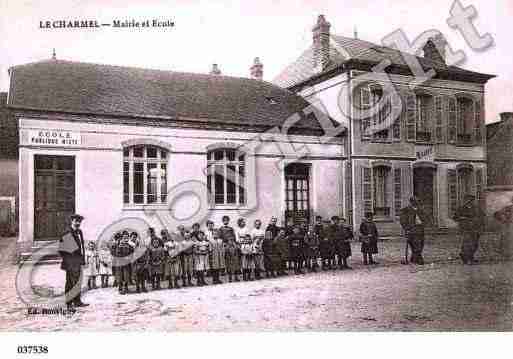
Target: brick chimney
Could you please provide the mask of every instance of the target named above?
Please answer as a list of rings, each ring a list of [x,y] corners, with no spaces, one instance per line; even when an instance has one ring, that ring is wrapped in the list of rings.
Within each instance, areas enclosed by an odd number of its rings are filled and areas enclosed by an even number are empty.
[[[221,75],[221,71],[218,66],[218,64],[214,64],[213,63],[212,68],[210,72],[211,75]]]
[[[258,80],[262,80],[263,78],[263,65],[260,61],[259,57],[255,57],[254,62],[250,69],[250,72],[251,78]]]
[[[313,38],[313,47],[314,51],[313,58],[313,65],[314,69],[318,68],[322,70],[326,69],[329,61],[329,55],[330,33],[330,23],[326,21],[324,15],[319,15],[317,21],[316,25],[312,28]]]
[[[513,119],[513,112],[503,112],[501,113],[500,114],[500,118],[501,122],[510,121]]]
[[[447,42],[445,38],[441,33],[437,35],[429,38],[423,48],[424,53],[424,57],[432,60],[446,64],[446,50]]]

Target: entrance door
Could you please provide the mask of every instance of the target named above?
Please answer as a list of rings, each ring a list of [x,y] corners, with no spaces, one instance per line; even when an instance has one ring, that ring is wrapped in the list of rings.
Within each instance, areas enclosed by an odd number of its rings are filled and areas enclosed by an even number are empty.
[[[423,210],[428,217],[427,221],[429,221],[426,225],[430,227],[435,225],[434,220],[436,218],[435,213],[435,182],[434,184],[435,177],[434,175],[436,170],[431,168],[418,167],[420,168],[414,168],[414,196],[419,199],[421,205]]]
[[[35,174],[35,188],[34,213],[35,217],[34,230],[34,240],[56,240],[62,236],[69,224],[69,216],[75,212],[75,158],[72,156],[56,156],[36,155],[34,160]]]
[[[309,189],[310,185],[309,181],[310,165],[301,163],[293,163],[285,166],[285,198],[286,202],[285,221],[287,226],[297,223],[308,223],[310,220],[310,210]]]

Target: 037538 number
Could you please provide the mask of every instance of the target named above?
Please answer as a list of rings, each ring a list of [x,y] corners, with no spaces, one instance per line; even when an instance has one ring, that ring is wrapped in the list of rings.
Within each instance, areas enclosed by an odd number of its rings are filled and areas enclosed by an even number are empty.
[[[17,348],[17,353],[20,354],[47,354],[48,352],[48,346],[44,345],[19,345]]]

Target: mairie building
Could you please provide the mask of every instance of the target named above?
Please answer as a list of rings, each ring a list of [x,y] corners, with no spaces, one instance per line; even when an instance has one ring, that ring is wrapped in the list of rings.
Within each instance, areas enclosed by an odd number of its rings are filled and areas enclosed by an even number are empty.
[[[343,213],[354,224],[359,225],[365,212],[372,212],[381,233],[400,233],[399,217],[400,209],[407,205],[410,197],[415,195],[431,218],[428,227],[434,231],[456,229],[456,223],[452,220],[453,214],[466,194],[475,194],[481,201],[486,183],[486,171],[485,84],[494,76],[470,71],[446,64],[446,50],[450,50],[441,33],[432,37],[424,44],[422,56],[417,56],[355,38],[342,37],[331,33],[331,24],[320,14],[312,31],[312,44],[291,64],[284,69],[273,81],[277,85],[299,94],[347,129],[343,136],[346,147],[342,165],[344,173],[344,192]],[[423,70],[420,74],[433,73],[429,78],[420,77],[418,71],[412,70],[412,60]]]

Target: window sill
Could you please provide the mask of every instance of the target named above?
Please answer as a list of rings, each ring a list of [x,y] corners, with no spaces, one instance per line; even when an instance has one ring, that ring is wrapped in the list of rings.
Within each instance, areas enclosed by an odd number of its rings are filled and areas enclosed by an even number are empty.
[[[246,205],[234,205],[236,204],[230,205],[223,205],[217,204],[219,205],[211,205],[209,206],[209,210],[244,210],[248,209],[248,206]]]
[[[474,144],[458,143],[454,143],[452,144],[456,147],[482,147],[482,145],[480,144]]]
[[[392,217],[374,217],[373,220],[374,222],[379,223],[391,223],[395,222],[394,218]]]
[[[137,211],[144,210],[169,210],[169,208],[168,204],[124,204],[123,207],[122,211],[129,211],[133,210]]]

